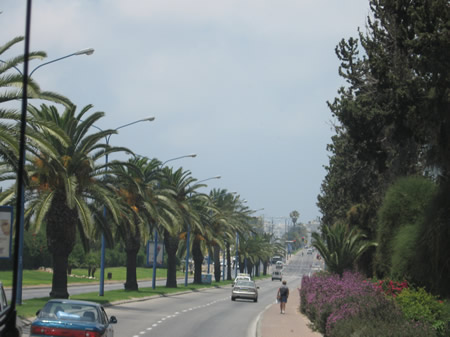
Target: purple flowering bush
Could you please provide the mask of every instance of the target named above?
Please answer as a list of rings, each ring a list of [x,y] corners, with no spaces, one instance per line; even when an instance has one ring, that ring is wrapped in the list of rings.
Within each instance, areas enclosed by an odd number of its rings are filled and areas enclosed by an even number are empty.
[[[369,336],[422,336],[427,337],[436,336],[433,330],[429,328],[426,324],[409,321],[405,319],[402,313],[395,304],[394,300],[386,297],[382,292],[378,291],[358,273],[344,272],[341,278],[337,274],[320,273],[310,277],[303,276],[300,292],[300,311],[309,317],[315,329],[328,337]]]

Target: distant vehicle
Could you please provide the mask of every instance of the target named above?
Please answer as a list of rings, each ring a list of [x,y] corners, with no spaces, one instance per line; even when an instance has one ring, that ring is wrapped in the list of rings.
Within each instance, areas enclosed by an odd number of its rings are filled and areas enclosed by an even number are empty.
[[[103,307],[97,303],[86,301],[59,299],[52,299],[46,303],[44,307],[38,311],[36,319],[32,322],[30,330],[30,337],[53,336],[73,336],[112,337],[115,335],[112,325],[118,322],[114,315],[109,319]]]
[[[259,287],[257,287],[254,281],[244,280],[240,280],[236,282],[232,288],[231,296],[231,300],[234,301],[238,298],[251,299],[255,302],[259,301],[258,300],[258,291]]]
[[[307,251],[307,255],[312,255],[313,253],[313,249],[309,248]]]
[[[280,280],[281,282],[282,280],[282,272],[278,270],[276,270],[272,272],[272,281],[276,279]]]
[[[282,261],[282,257],[280,256],[273,256],[272,259],[272,264],[276,264],[276,262],[281,261]]]
[[[278,261],[277,263],[276,261],[275,268],[275,269],[279,270],[283,269],[283,263],[282,261]]]
[[[234,286],[235,283],[242,280],[247,281],[252,281],[251,278],[251,276],[249,274],[241,273],[239,274],[238,274],[234,281],[232,285]]]

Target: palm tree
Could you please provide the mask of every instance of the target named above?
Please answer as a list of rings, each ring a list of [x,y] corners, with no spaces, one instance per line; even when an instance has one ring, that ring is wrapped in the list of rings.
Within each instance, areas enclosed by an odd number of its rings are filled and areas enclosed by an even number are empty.
[[[195,213],[189,201],[189,196],[195,193],[196,189],[206,185],[195,184],[196,179],[191,176],[191,171],[184,171],[180,168],[174,172],[171,168],[165,167],[162,171],[161,187],[173,189],[175,202],[178,212],[178,219],[173,219],[171,226],[171,230],[164,229],[164,240],[165,250],[167,254],[167,274],[166,287],[173,288],[177,287],[176,277],[177,259],[177,254],[180,238],[185,238],[189,226],[191,231],[196,231],[196,229],[202,227],[198,217]]]
[[[7,51],[15,45],[23,41],[25,37],[19,36],[9,41],[0,47],[0,88],[10,88],[11,90],[4,92],[0,96],[0,104],[7,101],[18,100],[22,98],[22,94],[21,89],[23,81],[23,75],[19,68],[24,63],[25,59],[24,55],[20,55],[13,58],[6,59],[2,59],[2,54]],[[39,86],[33,79],[29,78],[27,91],[29,96],[28,98],[37,98],[67,105],[72,105],[72,103],[65,97],[52,92],[45,92],[41,91]],[[45,52],[41,51],[37,51],[35,52],[30,52],[28,56],[29,60],[38,59],[43,59],[47,56]]]
[[[162,228],[166,228],[170,230],[171,217],[176,216],[175,205],[173,195],[173,191],[160,188],[159,177],[159,169],[161,164],[159,160],[155,159],[150,160],[144,157],[134,157],[128,161],[125,166],[123,163],[112,164],[112,171],[108,173],[114,175],[111,180],[113,187],[124,206],[124,210],[117,226],[117,233],[124,242],[127,259],[127,264],[126,281],[124,285],[126,290],[138,290],[136,273],[137,259],[137,255],[142,243],[146,241],[149,235],[149,231],[157,225]]]
[[[275,241],[273,233],[264,233],[260,235],[262,243],[260,244],[264,245],[262,252],[261,260],[263,264],[263,275],[266,275],[269,262],[270,262],[272,257],[276,255],[281,255],[280,251],[281,252],[284,251],[284,245],[280,242]]]
[[[292,221],[293,225],[294,226],[295,226],[298,219],[300,215],[298,211],[294,210],[295,211],[292,211],[289,215]]]
[[[202,267],[205,253],[208,249],[207,244],[207,240],[214,235],[211,224],[215,215],[218,212],[207,195],[195,193],[189,197],[189,202],[192,206],[192,210],[196,216],[198,222],[196,226],[192,226],[191,233],[192,240],[191,245],[192,256],[194,263],[194,284],[202,284]],[[181,247],[182,251],[186,251],[186,247],[182,245]]]
[[[213,189],[210,193],[211,200],[217,209],[218,211],[211,224],[211,230],[213,234],[209,242],[213,252],[214,264],[214,275],[216,281],[220,281],[220,277],[221,273],[220,268],[220,248],[226,250],[227,254],[228,269],[227,272],[228,277],[231,278],[231,259],[229,250],[230,248],[230,242],[235,238],[236,232],[240,225],[240,221],[239,217],[243,214],[239,198],[230,193],[225,189]]]
[[[23,75],[19,68],[25,59],[23,54],[12,58],[3,58],[2,55],[16,44],[23,41],[24,37],[17,37],[0,46],[0,104],[20,100],[22,96]],[[20,121],[21,114],[14,108],[0,106],[0,120],[4,120],[0,124],[0,158],[17,172],[17,166],[19,154],[18,135],[18,129],[16,123]],[[27,91],[29,98],[37,98],[63,104],[67,106],[72,105],[68,98],[52,92],[42,92],[38,84],[29,77]],[[42,59],[46,57],[46,53],[42,51],[29,52],[29,60],[38,59]],[[30,137],[33,135],[26,135]]]
[[[318,232],[312,233],[313,241],[312,245],[319,251],[325,262],[328,270],[341,276],[345,270],[352,269],[356,260],[369,248],[378,245],[373,242],[366,241],[366,236],[358,231],[356,227],[349,229],[347,225],[341,223],[337,223],[332,226],[322,226],[322,238]]]
[[[30,106],[29,128],[34,132],[40,132],[47,142],[29,144],[27,170],[29,177],[25,215],[25,221],[30,222],[34,230],[38,231],[42,223],[46,223],[47,242],[48,248],[53,258],[53,275],[51,297],[67,298],[67,275],[68,257],[74,246],[77,230],[85,243],[94,230],[94,225],[99,225],[102,231],[108,232],[109,226],[104,222],[94,223],[96,203],[106,206],[113,219],[117,222],[119,206],[115,196],[99,177],[103,175],[106,165],[96,165],[104,155],[119,151],[131,151],[124,148],[112,147],[100,142],[108,136],[117,132],[112,130],[91,133],[92,127],[104,114],[99,111],[87,116],[91,106],[87,106],[77,113],[75,106],[67,107],[61,115],[55,106],[42,105],[40,109]],[[6,199],[15,194],[15,186],[3,192]]]

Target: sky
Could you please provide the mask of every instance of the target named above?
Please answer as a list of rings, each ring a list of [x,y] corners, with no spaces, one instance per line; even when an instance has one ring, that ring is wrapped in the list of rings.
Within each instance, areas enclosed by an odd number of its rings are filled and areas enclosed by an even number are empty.
[[[345,84],[338,74],[339,61],[334,49],[342,38],[357,37],[358,27],[364,30],[369,8],[367,0],[72,0],[34,0],[32,9],[31,51],[43,50],[48,54],[44,61],[35,60],[30,63],[30,72],[41,64],[86,48],[95,48],[95,54],[75,56],[38,68],[33,76],[43,90],[57,92],[67,97],[80,108],[92,104],[91,112],[102,111],[106,113],[96,126],[102,129],[115,128],[151,116],[155,117],[154,122],[142,122],[122,128],[110,140],[110,145],[127,147],[139,155],[164,161],[194,153],[197,158],[184,158],[167,162],[168,167],[188,169],[198,181],[221,175],[220,179],[209,179],[201,192],[207,193],[214,188],[236,192],[256,214],[267,219],[285,217],[295,209],[301,214],[298,222],[304,223],[322,216],[316,204],[330,154],[325,150],[333,134],[333,119],[326,101],[333,101],[340,86]],[[0,0],[0,46],[25,32],[25,0]],[[24,46],[20,44],[1,55],[8,58],[23,54]],[[110,159],[125,159],[115,153]]]

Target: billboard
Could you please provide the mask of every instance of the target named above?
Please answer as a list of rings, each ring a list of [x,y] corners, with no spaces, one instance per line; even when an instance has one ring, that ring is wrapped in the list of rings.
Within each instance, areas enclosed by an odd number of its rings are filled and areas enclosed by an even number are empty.
[[[11,256],[12,229],[13,217],[13,208],[10,206],[0,206],[0,258],[10,258]]]
[[[154,241],[149,241],[147,245],[147,266],[151,267],[152,265],[153,267],[154,255],[155,245]],[[156,266],[160,268],[163,264],[164,250],[164,244],[159,242],[158,242],[156,247],[157,251],[157,257]]]

